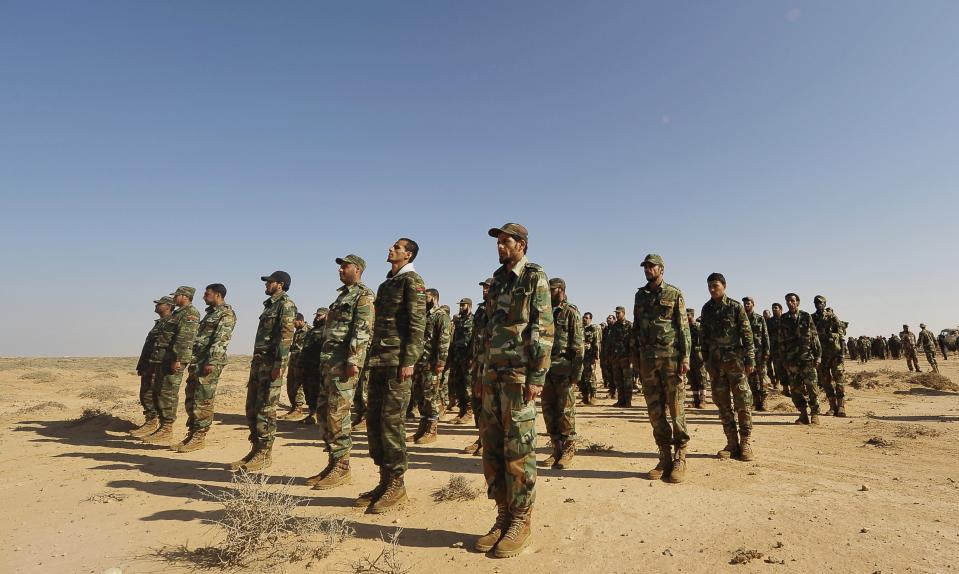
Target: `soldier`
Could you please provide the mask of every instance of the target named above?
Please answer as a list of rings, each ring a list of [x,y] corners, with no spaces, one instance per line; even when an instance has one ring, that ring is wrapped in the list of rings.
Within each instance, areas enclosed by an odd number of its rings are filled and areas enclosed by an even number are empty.
[[[920,332],[918,338],[917,346],[922,349],[934,373],[939,373],[936,358],[936,351],[937,343],[935,335],[927,329],[925,323],[920,323]]]
[[[908,325],[904,324],[903,330],[900,334],[900,341],[902,348],[902,352],[906,359],[907,365],[910,371],[921,372],[918,365],[917,346],[917,341],[915,335],[909,329]]]
[[[610,373],[613,379],[613,384],[609,397],[618,396],[617,401],[613,406],[622,407],[631,407],[632,393],[632,380],[633,376],[630,362],[633,324],[625,318],[625,308],[619,305],[616,309],[615,322],[607,328],[606,340],[609,357]]]
[[[766,410],[765,404],[767,396],[766,379],[766,359],[769,354],[769,336],[766,322],[762,315],[754,311],[755,306],[754,301],[750,296],[742,299],[744,309],[748,318],[753,338],[753,347],[755,355],[754,367],[747,376],[749,381],[755,410],[762,412]]]
[[[694,408],[702,408],[705,401],[705,395],[704,386],[706,378],[706,373],[704,357],[702,350],[702,327],[701,322],[697,321],[695,317],[695,309],[686,309],[686,314],[690,332],[690,370],[688,376],[693,397],[693,404]]]
[[[423,352],[416,366],[413,383],[415,388],[419,389],[417,395],[423,397],[420,406],[421,418],[419,427],[416,433],[407,438],[407,442],[418,444],[434,443],[437,437],[438,421],[440,414],[440,397],[441,377],[447,360],[451,333],[451,323],[449,314],[439,307],[439,291],[435,289],[427,289],[427,312],[425,333],[423,341]]]
[[[859,339],[859,354],[861,363],[865,363],[869,361],[871,357],[872,353],[872,341],[870,337],[863,335]]]
[[[173,424],[176,418],[179,398],[179,389],[182,382],[185,366],[189,365],[192,359],[194,339],[196,335],[200,317],[198,312],[192,304],[195,288],[181,285],[174,293],[174,303],[178,306],[164,326],[168,333],[166,338],[168,342],[163,352],[162,359],[155,369],[153,384],[153,391],[158,407],[160,426],[155,432],[142,438],[144,443],[170,446],[173,438]]]
[[[453,319],[453,331],[448,360],[451,398],[459,407],[458,415],[453,420],[453,424],[463,424],[472,416],[471,395],[468,382],[472,356],[470,345],[472,339],[475,320],[472,314],[472,299],[464,298],[459,301],[459,312]]]
[[[482,388],[487,361],[486,349],[487,345],[486,329],[489,317],[487,313],[489,292],[493,279],[489,278],[479,284],[482,288],[482,300],[473,316],[473,334],[470,342],[471,364],[468,381],[468,387],[470,391],[470,399],[474,420],[474,425],[479,432],[476,440],[462,449],[464,454],[481,455],[483,429],[480,426],[482,410]]]
[[[365,358],[374,320],[374,293],[360,280],[367,264],[361,257],[351,254],[335,260],[339,267],[339,278],[343,285],[339,288],[337,297],[330,306],[325,325],[320,352],[320,379],[325,389],[318,394],[317,415],[323,422],[321,426],[330,452],[327,467],[305,481],[316,490],[324,490],[351,483],[350,456],[352,446],[350,416],[354,390]]]
[[[171,317],[174,306],[173,295],[168,295],[154,301],[155,306],[154,310],[158,317],[146,338],[139,357],[136,368],[137,375],[141,378],[139,397],[145,419],[145,423],[130,431],[131,435],[138,438],[151,434],[159,428],[158,409],[152,390],[152,383],[154,366],[150,361],[159,334],[163,328],[163,324]]]
[[[575,400],[574,385],[582,376],[584,356],[584,340],[582,320],[577,307],[567,301],[565,280],[559,278],[553,278],[548,281],[553,309],[554,336],[549,369],[546,376],[541,399],[541,404],[547,431],[551,439],[553,452],[543,464],[560,470],[570,468],[575,454],[576,433],[575,428]]]
[[[294,322],[294,333],[290,348],[289,368],[286,383],[287,396],[291,407],[284,413],[276,416],[278,420],[294,419],[308,413],[305,409],[307,403],[299,363],[299,356],[306,336],[312,328],[305,323],[305,316],[301,313],[297,313]]]
[[[691,343],[688,322],[685,315],[685,302],[681,290],[663,281],[664,261],[659,255],[648,254],[642,264],[648,284],[638,290],[635,297],[631,348],[633,365],[638,369],[654,438],[659,450],[658,465],[648,473],[650,479],[664,478],[672,483],[680,483],[685,479],[687,446],[689,439],[684,410],[686,376],[690,367],[690,351]],[[667,407],[673,424],[671,429],[665,414]]]
[[[770,349],[770,354],[774,375],[782,389],[783,396],[791,397],[787,374],[783,362],[783,357],[784,353],[779,339],[780,335],[779,324],[780,326],[782,315],[782,306],[778,303],[773,303],[771,307],[772,309],[772,314],[771,318],[767,320],[767,331],[769,335]]]
[[[322,379],[320,357],[322,350],[325,325],[328,318],[329,308],[321,307],[316,310],[312,324],[312,328],[307,331],[303,338],[300,351],[297,358],[297,365],[298,373],[305,397],[305,401],[308,411],[306,416],[299,423],[305,425],[317,425],[317,406],[325,387]]]
[[[884,360],[888,358],[888,345],[885,338],[880,335],[875,338],[877,345],[877,354],[878,358]]]
[[[812,316],[820,342],[821,352],[821,360],[817,374],[820,385],[825,392],[829,401],[832,414],[837,417],[845,417],[844,398],[844,362],[841,345],[845,332],[843,324],[832,310],[826,307],[826,298],[818,294],[814,299],[816,311]]]
[[[849,336],[847,340],[847,347],[849,354],[849,359],[858,361],[858,342],[853,336]]]
[[[584,354],[583,370],[579,385],[583,405],[592,405],[595,398],[596,385],[602,374],[599,365],[600,357],[602,353],[602,332],[599,326],[592,324],[592,313],[586,311],[583,315]]]
[[[607,390],[609,398],[616,398],[615,386],[610,365],[610,346],[606,344],[609,328],[615,321],[615,315],[608,315],[605,322],[601,324],[602,339],[604,343],[601,349],[600,360],[601,369],[604,385]]]
[[[531,515],[535,497],[536,469],[536,416],[535,399],[542,391],[550,360],[554,329],[549,288],[544,268],[527,260],[528,232],[523,225],[508,223],[487,233],[495,239],[501,267],[496,270],[489,293],[487,335],[487,368],[482,389],[482,412],[480,426],[483,433],[483,468],[489,495],[497,504],[497,517],[491,530],[475,542],[475,549],[483,553],[493,549],[496,557],[503,558],[517,556],[531,542]]]
[[[948,346],[945,333],[941,332],[938,336],[938,341],[941,352],[944,360],[948,360],[947,350],[948,352]]]
[[[231,470],[243,470],[250,472],[267,468],[272,465],[272,450],[276,429],[276,408],[284,381],[283,377],[289,365],[290,348],[295,328],[294,322],[297,311],[295,304],[288,294],[291,284],[291,277],[287,272],[277,270],[268,276],[262,276],[261,280],[265,283],[265,292],[269,297],[264,303],[264,309],[260,316],[256,334],[246,396],[245,413],[249,431],[248,439],[251,443],[251,450],[245,457],[230,464]]]
[[[770,310],[763,310],[763,317],[767,326],[767,332],[770,339],[770,349],[766,357],[765,365],[767,377],[770,382],[770,388],[775,391],[778,387],[778,374],[775,372],[772,359],[772,330],[770,325],[770,321],[772,318],[772,314]]]
[[[423,279],[415,270],[414,261],[418,253],[418,243],[408,238],[400,238],[389,248],[387,261],[392,266],[385,280],[378,288],[375,301],[375,319],[369,353],[368,425],[367,432],[370,454],[379,470],[379,483],[371,490],[360,494],[355,503],[356,507],[368,506],[371,513],[383,513],[408,501],[404,480],[408,465],[405,437],[404,415],[410,400],[414,366],[423,354],[426,325],[426,289]]]
[[[783,361],[788,377],[793,402],[800,414],[796,422],[800,424],[818,424],[819,420],[820,408],[817,391],[817,370],[820,364],[822,353],[820,342],[814,321],[809,313],[799,310],[800,297],[794,293],[788,293],[785,298],[788,310],[781,318],[780,327],[780,341],[784,354]],[[810,410],[807,414],[807,404]]]
[[[713,402],[717,405],[727,443],[717,454],[722,459],[737,457],[744,461],[755,460],[750,441],[752,427],[750,405],[752,401],[749,378],[755,369],[754,345],[758,342],[763,345],[768,345],[768,337],[757,337],[752,329],[754,324],[760,329],[765,329],[765,323],[758,314],[749,315],[751,305],[744,306],[726,296],[726,280],[721,273],[712,273],[706,278],[710,299],[702,308],[702,321],[703,353],[706,359],[712,385]],[[747,297],[743,301],[752,303],[751,299]]]
[[[355,430],[365,430],[367,427],[366,419],[367,409],[367,396],[369,385],[369,344],[368,346],[366,360],[361,370],[354,396],[352,420],[352,428]]]
[[[223,284],[215,283],[205,287],[203,300],[207,305],[204,316],[199,324],[193,346],[192,359],[188,368],[185,405],[187,413],[187,437],[171,449],[178,452],[189,452],[202,449],[205,445],[205,437],[213,423],[215,391],[221,374],[227,363],[227,350],[236,322],[236,316],[230,305],[225,303],[226,289]]]
[[[901,356],[902,344],[898,336],[894,333],[890,336],[888,344],[891,358],[895,360],[899,360]]]

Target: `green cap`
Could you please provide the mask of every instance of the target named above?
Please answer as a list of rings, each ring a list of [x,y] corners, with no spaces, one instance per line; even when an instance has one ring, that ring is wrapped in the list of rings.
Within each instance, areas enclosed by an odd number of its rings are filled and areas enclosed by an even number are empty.
[[[174,293],[174,296],[181,295],[186,295],[191,301],[195,293],[195,288],[187,286],[179,286]]]
[[[479,283],[480,286],[491,286],[494,280],[493,278],[489,278],[484,281]]]
[[[665,267],[664,262],[661,256],[656,254],[647,254],[641,265],[641,266],[645,267],[647,265],[659,265]]]
[[[329,313],[329,309],[325,307],[319,307],[316,311],[315,315],[326,315]]]
[[[472,306],[473,303],[471,299],[469,298],[464,298],[459,301],[459,303],[460,305],[465,304]]]
[[[526,227],[517,223],[507,223],[500,227],[495,227],[488,230],[489,236],[496,238],[501,233],[505,233],[528,242],[528,231]]]
[[[158,304],[167,304],[175,307],[174,299],[172,294],[169,295],[166,295],[157,300],[154,300],[155,305]]]
[[[621,311],[625,313],[626,310],[625,307],[621,306],[617,306],[615,309],[616,313],[617,312]]]
[[[561,278],[551,278],[548,282],[549,288],[558,287],[564,290],[566,289],[566,285],[565,281]]]
[[[361,272],[365,271],[366,265],[365,260],[358,256],[353,254],[349,254],[344,257],[335,259],[335,262],[340,265],[347,263],[354,264],[359,268]]]

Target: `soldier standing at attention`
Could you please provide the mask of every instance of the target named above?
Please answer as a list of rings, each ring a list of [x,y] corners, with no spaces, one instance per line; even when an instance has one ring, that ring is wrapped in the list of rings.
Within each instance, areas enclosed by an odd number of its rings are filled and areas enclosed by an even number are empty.
[[[638,290],[635,297],[631,347],[633,355],[633,365],[638,369],[654,438],[659,450],[659,461],[656,467],[648,473],[650,479],[666,478],[671,483],[683,482],[686,471],[686,452],[689,439],[684,410],[686,376],[689,371],[691,341],[683,293],[676,287],[664,282],[664,261],[659,255],[648,254],[642,264],[648,284]],[[667,408],[672,422],[671,428],[666,416]]]
[[[504,558],[517,556],[531,541],[531,514],[535,499],[536,467],[536,417],[535,398],[541,393],[550,360],[554,329],[548,280],[543,268],[527,260],[528,232],[523,225],[508,223],[501,227],[489,229],[488,234],[495,237],[500,266],[495,272],[489,294],[487,334],[487,366],[482,392],[482,412],[480,425],[483,435],[483,469],[489,496],[497,504],[497,517],[490,531],[475,542],[475,549],[481,553],[493,549],[495,557]]]
[[[298,418],[306,413],[304,409],[306,402],[305,392],[302,380],[302,373],[299,363],[299,357],[305,337],[311,329],[305,322],[305,316],[301,313],[297,313],[294,320],[294,332],[290,347],[290,354],[288,374],[286,382],[287,394],[290,404],[290,409],[286,412],[277,416],[278,420]]]
[[[136,366],[136,371],[141,380],[139,396],[145,419],[145,423],[130,431],[131,435],[139,438],[153,433],[159,428],[158,409],[152,393],[152,382],[154,365],[151,364],[150,359],[156,345],[157,338],[165,322],[171,316],[174,306],[173,298],[171,294],[154,301],[155,307],[154,311],[159,317],[147,335]]]
[[[312,323],[312,327],[304,336],[298,359],[298,367],[308,412],[306,416],[298,424],[313,425],[317,424],[316,413],[320,395],[323,384],[320,369],[320,356],[322,348],[324,328],[328,317],[329,309],[325,307],[321,307],[316,310]]]
[[[938,341],[940,350],[942,354],[944,360],[948,360],[948,354],[947,356],[948,349],[948,345],[946,339],[945,333],[941,333],[938,337]]]
[[[686,309],[686,314],[690,332],[690,370],[688,376],[693,397],[693,404],[694,408],[702,408],[705,401],[705,395],[704,386],[706,378],[704,357],[702,349],[702,328],[701,323],[696,321],[695,316],[695,309]]]
[[[583,371],[579,384],[583,405],[592,405],[595,398],[597,381],[601,376],[599,362],[602,350],[602,333],[599,326],[592,324],[592,313],[587,312],[583,314],[583,328],[584,348]]]
[[[171,316],[165,327],[168,331],[168,344],[165,350],[162,361],[158,366],[154,377],[153,390],[159,409],[160,427],[153,433],[142,438],[144,443],[170,446],[173,438],[173,424],[176,418],[179,399],[179,391],[185,368],[192,360],[193,346],[200,318],[199,313],[191,303],[196,289],[186,286],[181,286],[174,292],[174,301],[178,308]]]
[[[908,325],[904,324],[903,330],[900,334],[900,338],[902,349],[904,354],[910,371],[921,372],[918,365],[917,346],[917,341],[914,333],[910,332]]]
[[[338,296],[330,306],[325,325],[320,354],[321,381],[325,388],[319,395],[317,414],[323,421],[321,427],[330,452],[327,467],[322,471],[305,482],[316,490],[330,489],[350,482],[351,425],[350,415],[354,392],[367,351],[368,343],[371,339],[374,319],[374,293],[360,281],[367,264],[361,257],[351,254],[335,260],[339,267],[339,278],[343,285],[338,290]]]
[[[771,304],[772,315],[767,321],[767,330],[769,335],[770,347],[770,355],[775,377],[781,387],[783,396],[791,396],[789,389],[788,378],[783,362],[783,351],[780,339],[780,326],[782,315],[782,306],[778,303]]]
[[[205,447],[205,437],[213,423],[215,394],[220,375],[227,363],[227,350],[236,322],[235,314],[230,305],[225,303],[226,289],[224,285],[217,283],[206,286],[203,299],[207,306],[204,317],[199,324],[193,347],[192,360],[188,368],[185,404],[187,415],[187,437],[171,449],[178,452],[191,452]]]
[[[826,307],[826,298],[818,294],[814,299],[816,311],[812,316],[815,323],[822,350],[822,356],[818,371],[819,382],[826,394],[829,401],[832,414],[837,417],[845,417],[844,398],[844,360],[842,352],[841,343],[845,335],[845,329],[842,323],[831,308]]]
[[[890,355],[893,360],[899,360],[901,356],[902,345],[899,337],[894,333],[890,336],[888,344]]]
[[[605,322],[601,324],[602,338],[604,343],[601,349],[600,362],[604,385],[608,392],[608,398],[616,398],[615,385],[610,364],[611,354],[609,345],[607,344],[609,329],[616,319],[614,315],[608,315]]]
[[[473,412],[474,424],[478,431],[478,438],[462,450],[463,454],[481,455],[483,429],[480,426],[482,406],[482,387],[485,374],[487,359],[487,331],[486,331],[489,318],[487,311],[489,291],[493,279],[489,278],[479,284],[482,288],[482,300],[473,316],[474,322],[473,334],[470,343],[471,361],[471,367],[467,384],[470,390],[470,400]]]
[[[472,355],[470,345],[473,336],[474,320],[472,313],[472,299],[464,298],[459,301],[459,311],[452,321],[453,327],[452,338],[448,360],[451,395],[451,401],[455,402],[459,408],[458,416],[452,420],[453,424],[464,424],[472,414],[472,408],[470,398],[471,394],[468,381]]]
[[[785,298],[788,310],[782,317],[780,325],[780,341],[784,350],[784,366],[788,375],[792,399],[800,415],[795,423],[802,424],[818,424],[820,411],[817,389],[817,372],[822,356],[822,349],[814,321],[809,313],[799,310],[800,297],[794,293],[788,293]],[[807,403],[810,410],[807,415]]]
[[[272,446],[275,438],[276,424],[276,407],[284,381],[283,377],[289,365],[290,348],[295,327],[294,322],[297,312],[296,305],[288,295],[291,284],[291,276],[283,271],[274,271],[271,275],[260,277],[265,284],[265,292],[269,297],[264,303],[264,309],[259,318],[247,388],[245,411],[249,431],[250,452],[240,460],[231,463],[230,469],[250,472],[267,468],[272,464]]]
[[[935,335],[927,329],[925,323],[920,323],[920,332],[918,337],[917,346],[922,349],[934,373],[939,373],[939,371],[936,359],[936,351],[937,343]]]
[[[770,341],[766,322],[762,315],[754,311],[755,307],[754,300],[750,297],[744,297],[742,301],[745,312],[750,323],[753,339],[753,347],[755,355],[752,372],[747,375],[751,389],[754,410],[762,412],[766,410],[765,404],[767,397],[766,370],[766,360],[769,354]]]
[[[774,391],[778,388],[778,375],[775,371],[772,358],[772,336],[773,338],[772,327],[770,324],[772,318],[772,314],[770,310],[764,310],[762,314],[767,326],[767,333],[770,340],[769,351],[767,354],[765,365],[767,377],[770,383],[770,389]]]
[[[418,244],[409,238],[400,238],[389,248],[387,260],[392,266],[385,280],[378,288],[375,300],[375,318],[368,360],[369,374],[367,434],[370,454],[379,471],[379,483],[371,490],[360,494],[355,503],[356,507],[368,506],[371,513],[383,513],[408,501],[404,480],[408,465],[405,437],[405,413],[410,400],[414,366],[423,354],[423,343],[426,326],[426,289],[423,279],[416,271],[413,263],[418,253]]]
[[[625,318],[625,307],[616,306],[615,322],[608,327],[607,331],[610,371],[613,378],[613,388],[618,399],[614,406],[621,407],[631,407],[632,393],[632,371],[630,367],[631,347],[632,341],[631,332],[634,325]],[[615,394],[611,390],[611,397]]]
[[[736,301],[726,296],[726,280],[721,273],[712,273],[706,278],[710,299],[702,308],[703,353],[708,367],[712,388],[713,402],[717,405],[727,444],[717,453],[720,459],[738,458],[744,461],[752,461],[754,457],[750,441],[752,426],[750,408],[752,401],[749,378],[755,369],[754,347],[756,339],[747,309]]]
[[[582,320],[577,307],[567,301],[565,280],[553,277],[548,283],[553,307],[554,337],[551,353],[551,364],[546,376],[541,399],[541,403],[546,429],[552,441],[553,453],[545,462],[546,466],[559,469],[569,469],[575,454],[575,386],[582,375],[584,355],[584,341]]]
[[[419,428],[415,434],[407,438],[407,442],[411,441],[417,444],[428,444],[436,441],[441,399],[441,378],[448,356],[451,333],[451,323],[449,315],[439,304],[440,298],[439,290],[427,288],[427,308],[426,327],[423,342],[423,352],[414,371],[414,387],[419,389],[418,395],[423,398],[420,405],[421,417]]]

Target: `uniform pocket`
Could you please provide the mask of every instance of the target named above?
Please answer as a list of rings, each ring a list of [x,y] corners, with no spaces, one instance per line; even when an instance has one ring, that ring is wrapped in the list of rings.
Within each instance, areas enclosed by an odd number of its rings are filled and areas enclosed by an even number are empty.
[[[381,339],[380,344],[381,347],[399,347],[401,343],[401,339],[398,337],[388,337]]]
[[[529,321],[529,307],[532,296],[532,289],[516,288],[511,293],[511,298],[510,311],[507,319],[508,324],[514,324],[525,323]]]
[[[536,415],[535,404],[531,401],[528,405],[520,409],[511,410],[511,423],[507,433],[508,439],[506,443],[508,459],[515,460],[533,452],[535,440],[535,423]]]

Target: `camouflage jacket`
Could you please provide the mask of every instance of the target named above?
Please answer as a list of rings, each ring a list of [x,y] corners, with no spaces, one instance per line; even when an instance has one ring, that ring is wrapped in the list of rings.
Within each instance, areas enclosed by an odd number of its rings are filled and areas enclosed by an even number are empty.
[[[581,316],[576,306],[566,301],[562,301],[559,305],[553,307],[554,337],[551,353],[551,361],[549,370],[551,376],[555,375],[577,381],[581,378],[584,362],[584,336]]]
[[[584,348],[584,364],[592,364],[601,357],[603,344],[602,337],[602,329],[597,325],[593,324],[585,327],[583,330]]]
[[[549,365],[554,333],[553,315],[547,277],[541,266],[529,262],[524,255],[511,270],[504,265],[493,274],[493,282],[489,289],[488,320],[486,328],[486,346],[487,368],[503,371],[519,371],[518,375],[524,378],[527,385],[542,386]]]
[[[173,322],[173,314],[171,314],[159,319],[155,326],[156,332],[148,362],[153,365],[159,364],[164,361],[168,347],[173,340],[175,333]]]
[[[229,304],[225,303],[219,306],[208,306],[198,328],[193,348],[193,364],[200,367],[208,365],[219,366],[226,365],[227,359],[227,350],[236,322],[236,315]]]
[[[781,316],[779,328],[779,338],[782,349],[783,360],[791,364],[799,364],[811,362],[821,362],[822,350],[816,327],[811,315],[807,312],[801,310],[794,314],[787,312]]]
[[[769,348],[771,356],[776,357],[781,356],[780,331],[781,317],[777,317],[774,315],[767,319],[766,320],[767,329],[769,340]]]
[[[702,323],[702,344],[704,358],[711,364],[742,360],[744,365],[753,367],[756,363],[754,335],[749,317],[741,303],[724,295],[722,299],[718,301],[711,299],[704,304],[701,315]],[[763,316],[754,313],[763,322]]]
[[[900,333],[900,339],[901,345],[904,350],[915,350],[917,346],[917,341],[914,333],[910,331],[904,331]]]
[[[752,333],[754,350],[757,361],[761,361],[768,357],[770,352],[770,343],[766,320],[761,314],[754,311],[746,314],[749,321]]]
[[[826,310],[822,312],[817,311],[811,315],[815,323],[821,346],[823,355],[827,357],[833,357],[842,353],[842,341],[845,335],[845,330],[843,324],[832,310]]]
[[[309,376],[315,375],[320,366],[320,359],[322,351],[324,333],[327,319],[321,319],[318,324],[314,323],[311,328],[305,335],[303,339],[301,348],[296,358],[296,363],[294,366]]]
[[[901,342],[898,336],[893,335],[889,340],[888,345],[891,351],[898,352],[901,350],[902,346]]]
[[[704,364],[704,358],[702,344],[702,325],[701,321],[697,320],[689,325],[690,337],[690,357],[691,365],[697,366]]]
[[[138,372],[146,371],[150,365],[150,358],[153,351],[156,339],[159,331],[162,318],[155,319],[155,323],[148,333],[141,351],[135,370]]]
[[[171,319],[167,326],[173,333],[166,351],[166,356],[161,362],[172,363],[178,361],[185,365],[192,361],[194,343],[196,336],[200,318],[198,310],[192,304],[179,308],[171,315]]]
[[[468,367],[472,355],[471,344],[474,327],[474,316],[470,314],[463,315],[457,314],[452,320],[453,329],[452,338],[449,355],[449,361],[457,363]]]
[[[284,369],[289,366],[290,348],[295,328],[294,322],[297,311],[296,305],[286,292],[279,291],[264,302],[264,309],[260,316],[254,344],[254,357],[258,356],[273,362],[273,369]]]
[[[917,346],[925,352],[932,352],[935,354],[937,347],[937,340],[934,334],[927,329],[923,329],[919,333],[917,342]]]
[[[488,323],[488,315],[486,311],[486,304],[484,300],[477,307],[477,309],[473,315],[473,330],[470,344],[471,354],[470,358],[473,365],[481,364],[485,362],[486,339],[486,331]]]
[[[295,328],[293,336],[290,345],[290,358],[291,364],[295,364],[297,356],[302,348],[303,342],[306,336],[312,329],[312,325],[305,325],[301,328],[297,329]]]
[[[449,314],[444,307],[431,309],[427,314],[424,336],[424,345],[423,352],[418,362],[420,366],[431,369],[442,368],[447,362],[452,331],[452,326]]]
[[[414,366],[423,353],[426,324],[426,288],[423,280],[415,270],[412,263],[408,263],[395,274],[390,272],[385,280],[378,288],[375,300],[375,316],[369,358],[369,367],[389,366],[408,367]]]
[[[607,357],[611,359],[629,359],[631,355],[633,323],[625,319],[622,321],[617,321],[607,327],[604,337],[604,348],[608,354]]]
[[[323,366],[332,366],[346,364],[361,367],[365,364],[367,349],[372,336],[375,314],[374,293],[364,284],[360,282],[351,285],[340,286],[338,296],[330,306],[322,337],[322,349],[319,360]]]
[[[651,288],[648,284],[638,290],[635,297],[632,338],[634,367],[639,365],[637,359],[660,358],[676,358],[688,362],[690,354],[690,336],[684,298],[680,290],[670,284],[664,282]]]

